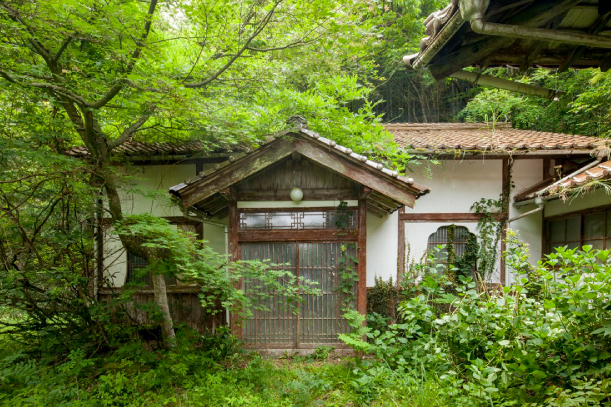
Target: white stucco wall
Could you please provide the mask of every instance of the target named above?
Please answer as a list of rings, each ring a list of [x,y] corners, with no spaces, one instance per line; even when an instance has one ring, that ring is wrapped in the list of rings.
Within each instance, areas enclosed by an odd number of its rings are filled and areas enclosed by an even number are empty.
[[[582,195],[570,197],[565,201],[558,199],[549,201],[545,204],[544,215],[546,217],[550,217],[593,208],[601,206],[611,205],[611,195],[608,195],[602,187]]]
[[[498,199],[502,191],[502,160],[486,159],[476,160],[445,160],[439,165],[430,165],[430,177],[423,175],[421,168],[416,167],[418,171],[412,176],[418,183],[431,187],[431,192],[417,200],[414,209],[407,209],[407,213],[460,213],[471,212],[471,207],[475,201],[482,198],[491,199]],[[423,167],[428,166],[424,162]]]
[[[543,212],[537,212],[510,223],[507,227],[517,233],[518,238],[529,245],[530,257],[531,264],[535,264],[542,257],[542,236]],[[539,159],[526,159],[522,160],[515,160],[513,166],[512,177],[514,184],[511,194],[512,201],[515,195],[537,183],[543,180],[543,160]],[[535,204],[518,207],[512,204],[509,208],[509,219],[513,218],[536,208]],[[507,284],[514,282],[515,278],[509,267],[507,270]]]
[[[375,276],[382,277],[385,281],[391,278],[396,282],[398,251],[398,210],[392,214],[380,218],[370,213],[367,214],[367,247],[366,249],[367,287],[371,287],[375,285]]]
[[[431,193],[417,200],[414,210],[406,209],[406,213],[463,213],[474,212],[470,207],[482,198],[491,199],[498,199],[502,191],[502,159],[481,159],[477,160],[447,160],[436,166],[430,166],[431,179],[417,173],[414,177],[417,182],[431,187]],[[477,235],[477,222],[405,222],[406,262],[420,262],[426,254],[428,237],[440,227],[452,224],[465,227]],[[513,162],[512,180],[514,185],[511,196],[543,179],[543,159],[518,159]],[[511,223],[511,228],[517,231],[520,238],[530,245],[533,263],[541,257],[541,238],[542,216],[539,212]],[[533,208],[517,209],[510,205],[510,218]],[[496,274],[491,277],[493,282],[500,282],[499,261]],[[509,272],[506,277],[509,282],[511,277]]]
[[[134,214],[149,213],[158,216],[182,216],[182,213],[177,205],[171,201],[167,190],[172,186],[179,184],[196,175],[196,169],[195,164],[173,164],[171,165],[151,165],[127,167],[123,169],[129,176],[129,180],[122,186],[121,190],[122,208],[127,213]]]

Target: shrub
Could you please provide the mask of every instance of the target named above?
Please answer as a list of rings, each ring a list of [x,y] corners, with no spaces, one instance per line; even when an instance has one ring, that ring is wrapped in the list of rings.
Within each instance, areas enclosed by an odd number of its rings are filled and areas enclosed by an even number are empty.
[[[480,400],[482,404],[515,405],[519,404],[544,405],[595,405],[611,402],[609,374],[611,370],[611,304],[611,263],[610,250],[594,250],[588,246],[578,249],[561,248],[533,267],[529,265],[525,247],[510,234],[507,256],[508,266],[517,272],[517,283],[499,292],[478,292],[474,282],[468,279],[448,291],[445,274],[428,274],[419,284],[421,293],[404,301],[399,308],[402,321],[385,332],[367,330],[366,334],[370,339],[368,348],[358,348],[374,355],[391,371],[415,372],[420,368],[437,375],[444,384],[446,396],[454,402],[462,398]]]

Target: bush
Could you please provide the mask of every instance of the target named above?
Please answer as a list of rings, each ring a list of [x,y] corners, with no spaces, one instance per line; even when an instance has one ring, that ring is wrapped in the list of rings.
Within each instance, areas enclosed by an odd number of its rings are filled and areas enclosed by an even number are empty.
[[[598,405],[611,402],[611,363],[611,304],[611,261],[610,250],[594,250],[588,246],[578,249],[561,248],[533,267],[529,265],[525,247],[510,234],[507,265],[520,274],[516,276],[519,282],[499,292],[478,292],[473,281],[466,279],[450,290],[445,289],[447,283],[445,275],[428,274],[419,284],[421,293],[403,302],[399,309],[403,320],[385,332],[367,330],[370,344],[365,350],[377,357],[390,372],[417,372],[420,368],[438,376],[444,387],[445,396],[454,403],[460,400],[476,405]]]

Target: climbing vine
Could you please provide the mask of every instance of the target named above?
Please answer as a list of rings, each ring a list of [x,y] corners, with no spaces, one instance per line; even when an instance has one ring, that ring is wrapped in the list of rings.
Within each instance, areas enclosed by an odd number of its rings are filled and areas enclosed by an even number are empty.
[[[359,281],[356,266],[358,259],[356,256],[356,244],[352,242],[347,242],[340,245],[340,256],[338,260],[338,271],[340,279],[339,285],[334,289],[342,296],[344,312],[355,308],[356,301],[355,288],[357,282]],[[347,233],[341,232],[350,226],[350,218],[354,216],[354,211],[347,208],[347,202],[343,201],[338,206],[337,210],[336,227],[340,230],[339,235]]]
[[[477,237],[471,233],[467,233],[464,244],[463,242],[460,243],[465,245],[464,250],[461,256],[458,256],[455,248],[456,242],[456,238],[457,226],[454,224],[447,226],[447,242],[444,248],[445,253],[447,257],[444,259],[444,263],[451,265],[447,272],[451,274],[451,281],[458,281],[460,276],[465,277],[471,277],[477,268],[477,263],[479,246]]]
[[[504,222],[495,218],[495,214],[503,211],[506,206],[503,197],[496,200],[483,198],[479,201],[475,202],[472,206],[476,213],[483,215],[478,224],[478,233],[479,247],[477,251],[477,277],[482,281],[486,281],[493,274],[496,262],[499,257],[499,244],[501,237]]]

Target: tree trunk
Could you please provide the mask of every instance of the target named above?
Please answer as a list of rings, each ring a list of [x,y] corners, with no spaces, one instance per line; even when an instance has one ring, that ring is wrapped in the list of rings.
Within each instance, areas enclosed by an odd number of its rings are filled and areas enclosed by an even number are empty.
[[[170,313],[168,301],[167,292],[164,276],[153,272],[152,278],[154,298],[155,304],[159,306],[162,316],[161,327],[164,345],[169,348],[175,347],[175,334],[173,326],[173,320]],[[120,195],[116,186],[114,175],[102,166],[98,171],[102,176],[107,197],[110,212],[114,221],[121,221],[123,217]],[[119,237],[125,249],[152,262],[157,257],[155,251],[157,249],[143,247],[140,241],[124,234],[120,233]]]
[[[162,315],[161,328],[163,340],[166,347],[172,348],[176,346],[175,333],[173,326],[173,321],[170,313],[165,280],[163,275],[159,274],[153,274],[152,277],[154,296],[155,303],[159,306]]]

